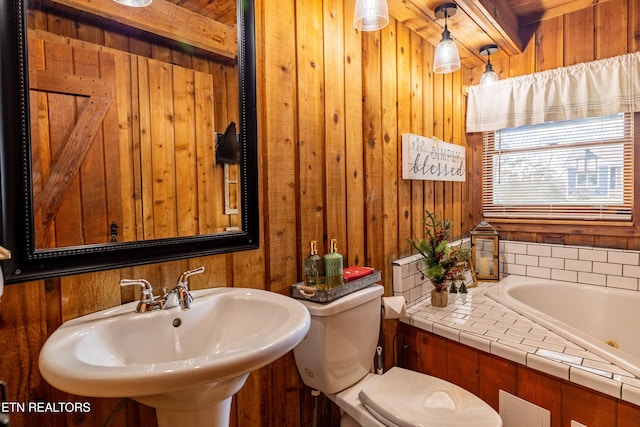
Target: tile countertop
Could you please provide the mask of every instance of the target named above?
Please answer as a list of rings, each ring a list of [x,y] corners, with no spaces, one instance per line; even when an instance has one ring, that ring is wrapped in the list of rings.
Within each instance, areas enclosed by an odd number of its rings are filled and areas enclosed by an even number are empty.
[[[630,403],[640,406],[640,378],[614,365],[597,355],[586,350],[484,295],[484,291],[497,283],[480,282],[478,287],[470,288],[468,294],[449,294],[449,305],[443,308],[431,307],[429,296],[407,308],[407,317],[400,320],[405,323],[435,334],[565,380],[584,386]]]

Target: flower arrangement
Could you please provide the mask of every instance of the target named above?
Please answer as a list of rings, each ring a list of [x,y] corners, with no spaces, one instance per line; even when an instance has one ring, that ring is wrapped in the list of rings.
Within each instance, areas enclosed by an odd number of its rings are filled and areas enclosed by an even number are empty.
[[[407,239],[411,246],[420,253],[423,258],[425,269],[424,274],[432,283],[436,290],[439,292],[446,289],[447,281],[458,278],[462,275],[461,263],[470,259],[470,249],[459,246],[451,246],[448,240],[451,233],[451,221],[448,219],[443,219],[427,210],[424,220],[424,229],[425,237],[419,240]]]

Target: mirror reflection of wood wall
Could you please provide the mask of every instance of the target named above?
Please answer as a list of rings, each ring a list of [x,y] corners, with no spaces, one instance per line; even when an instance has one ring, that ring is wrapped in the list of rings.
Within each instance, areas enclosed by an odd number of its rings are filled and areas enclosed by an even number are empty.
[[[38,249],[105,243],[112,239],[110,224],[118,224],[117,241],[123,242],[217,233],[239,225],[239,215],[225,214],[223,167],[215,164],[215,131],[226,128],[227,120],[237,114],[237,102],[227,102],[237,91],[237,68],[226,66],[214,67],[219,73],[207,73],[125,52],[40,31],[30,31],[29,52],[31,95],[32,139],[34,195],[36,208],[36,245]],[[96,97],[96,86],[114,97],[102,113],[90,109]],[[52,86],[43,86],[46,79],[59,82]]]

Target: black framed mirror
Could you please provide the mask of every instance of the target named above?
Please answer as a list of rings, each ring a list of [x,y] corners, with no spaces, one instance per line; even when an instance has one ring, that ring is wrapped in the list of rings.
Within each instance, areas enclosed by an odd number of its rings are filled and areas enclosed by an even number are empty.
[[[5,283],[14,283],[108,269],[258,248],[259,243],[258,178],[254,6],[252,2],[238,1],[236,8],[237,44],[237,106],[239,159],[236,175],[231,182],[237,183],[237,203],[240,207],[234,226],[211,232],[198,230],[191,234],[179,233],[171,237],[151,233],[149,238],[123,241],[118,238],[118,224],[114,221],[100,227],[106,241],[54,246],[41,245],[36,230],[42,226],[40,206],[34,186],[35,177],[41,178],[34,161],[40,156],[33,147],[31,126],[38,118],[33,116],[31,86],[33,82],[29,61],[34,59],[29,50],[30,43],[27,36],[27,1],[9,0],[0,5],[0,90],[2,94],[0,121],[0,179],[1,227],[0,244],[11,251],[11,258],[2,262]],[[176,192],[185,192],[185,188],[175,184]],[[225,129],[211,129],[214,134]],[[205,167],[216,168],[215,162]],[[70,168],[67,164],[63,172]]]

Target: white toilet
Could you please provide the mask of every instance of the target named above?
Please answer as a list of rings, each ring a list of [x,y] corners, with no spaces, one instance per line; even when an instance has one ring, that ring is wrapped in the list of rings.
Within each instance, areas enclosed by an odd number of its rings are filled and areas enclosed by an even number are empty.
[[[374,355],[377,344],[380,324],[382,285],[373,285],[326,304],[301,300],[311,314],[311,326],[308,334],[294,349],[296,365],[305,384],[315,390],[323,392],[343,410],[342,426],[380,426],[468,427],[502,427],[502,419],[488,404],[469,392],[453,384],[431,376],[395,367],[381,375],[371,373]]]

